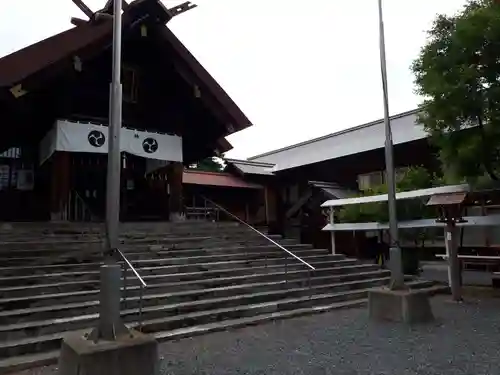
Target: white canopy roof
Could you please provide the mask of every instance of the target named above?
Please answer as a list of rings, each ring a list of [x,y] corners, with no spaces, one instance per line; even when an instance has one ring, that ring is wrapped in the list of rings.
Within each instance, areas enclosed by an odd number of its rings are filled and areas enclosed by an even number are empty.
[[[469,192],[471,187],[467,184],[458,185],[444,186],[432,188],[416,190],[405,192],[396,193],[396,199],[398,200],[419,198],[428,197],[438,194],[444,194],[464,192]],[[328,200],[320,206],[323,207],[336,207],[348,205],[368,203],[383,202],[388,200],[388,194],[383,194],[379,195],[352,198]]]
[[[348,223],[328,224],[321,230],[326,231],[365,231],[384,230],[389,229],[388,223],[370,222],[363,223]],[[457,227],[466,227],[477,226],[481,227],[492,226],[500,226],[500,214],[495,215],[481,216],[468,216],[464,217],[465,222],[461,223],[457,223]],[[446,224],[436,222],[436,219],[421,219],[419,220],[404,221],[397,224],[400,229],[425,228],[440,227],[444,227]]]

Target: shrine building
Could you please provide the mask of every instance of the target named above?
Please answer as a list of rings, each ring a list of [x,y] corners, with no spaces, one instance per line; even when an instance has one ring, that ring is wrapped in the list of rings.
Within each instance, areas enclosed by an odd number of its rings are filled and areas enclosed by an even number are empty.
[[[112,1],[108,1],[102,10],[94,12],[82,5],[89,20],[72,19],[75,27],[0,59],[0,106],[2,135],[0,139],[0,221],[52,221],[85,219],[85,215],[103,216],[105,211],[108,134],[109,93],[111,78],[112,40]],[[168,22],[175,16],[193,7],[189,2],[168,10],[159,0],[138,0],[124,4],[123,17],[122,77],[123,91],[123,120],[120,139],[122,156],[121,191],[121,221],[166,220],[179,217],[183,209],[183,191],[182,178],[185,165],[228,151],[232,147],[224,138],[251,125],[247,117],[185,47],[168,27]]]

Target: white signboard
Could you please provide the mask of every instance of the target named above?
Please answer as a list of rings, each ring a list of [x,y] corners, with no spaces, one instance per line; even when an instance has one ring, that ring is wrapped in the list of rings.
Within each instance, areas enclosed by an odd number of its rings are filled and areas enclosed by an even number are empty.
[[[46,160],[56,151],[95,153],[108,153],[108,127],[99,125],[91,124],[78,123],[62,120],[58,120],[54,129],[51,130],[42,141],[40,145],[40,162],[42,163]],[[182,138],[178,136],[174,136],[131,129],[122,128],[120,135],[120,146],[121,152],[125,152],[149,159],[165,161],[173,161],[182,162],[183,158],[182,149]]]

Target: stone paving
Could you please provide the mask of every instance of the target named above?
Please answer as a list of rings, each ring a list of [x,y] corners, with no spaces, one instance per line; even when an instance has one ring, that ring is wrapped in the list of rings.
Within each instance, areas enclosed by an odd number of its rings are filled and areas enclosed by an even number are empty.
[[[453,304],[446,295],[433,298],[433,306],[437,321],[431,324],[412,327],[388,323],[376,324],[368,321],[366,308],[349,309],[262,325],[228,332],[224,332],[162,344],[161,349],[162,364],[161,375],[227,375],[231,374],[268,375],[306,374],[311,375],[449,375],[489,375],[500,374],[500,299],[493,298],[468,301],[462,304]],[[21,373],[24,375],[46,375],[58,373],[55,366]]]

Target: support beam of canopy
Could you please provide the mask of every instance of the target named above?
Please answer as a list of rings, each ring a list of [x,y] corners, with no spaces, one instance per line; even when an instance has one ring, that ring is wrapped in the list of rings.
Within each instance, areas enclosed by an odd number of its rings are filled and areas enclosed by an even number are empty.
[[[326,225],[322,230],[325,231],[366,231],[387,230],[389,227],[387,223],[371,222],[367,222],[363,223],[338,223]],[[495,215],[483,216],[467,216],[463,218],[466,221],[455,224],[458,227],[470,227],[477,226],[481,227],[494,226],[500,226],[500,214]],[[445,228],[447,223],[436,222],[436,219],[421,219],[419,220],[403,221],[398,223],[398,227],[402,229],[429,228]]]

